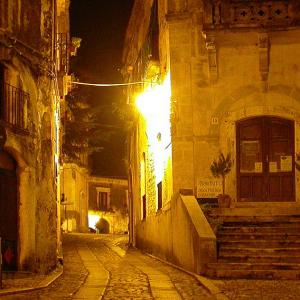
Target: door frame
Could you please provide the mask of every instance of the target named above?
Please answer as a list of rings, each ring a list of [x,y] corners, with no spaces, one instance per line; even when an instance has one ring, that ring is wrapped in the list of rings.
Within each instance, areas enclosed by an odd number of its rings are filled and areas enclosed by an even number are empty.
[[[268,203],[274,202],[283,203],[289,202],[287,203],[296,202],[296,187],[295,182],[296,178],[295,169],[295,122],[289,119],[276,116],[271,116],[263,115],[261,116],[257,116],[237,121],[235,126],[236,128],[236,168],[237,190],[237,201],[240,203],[255,203],[259,202]],[[271,173],[269,170],[269,160],[270,142],[269,144],[270,137],[269,135],[271,126],[268,124],[272,121],[276,121],[285,122],[290,126],[291,133],[291,137],[290,141],[291,143],[292,169],[289,176],[293,177],[292,178],[292,193],[291,200],[285,200],[281,201],[275,200],[267,200],[271,198],[269,192],[271,192],[266,190],[265,195],[261,201],[254,200],[254,198],[247,200],[241,198],[241,179],[240,166],[241,162],[240,129],[244,123],[253,121],[253,124],[261,122],[261,132],[262,136],[261,138],[262,166],[263,170],[262,173],[249,172],[249,176],[254,176],[258,178],[261,177],[263,189],[268,189],[270,182],[271,174],[276,177],[277,173]],[[282,174],[283,172],[277,172]],[[284,174],[281,176],[284,177]]]

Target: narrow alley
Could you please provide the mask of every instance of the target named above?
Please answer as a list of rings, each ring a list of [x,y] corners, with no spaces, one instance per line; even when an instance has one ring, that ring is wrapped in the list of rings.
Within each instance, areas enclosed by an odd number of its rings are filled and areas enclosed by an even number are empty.
[[[64,272],[56,281],[47,288],[36,291],[29,292],[4,296],[0,296],[1,300],[44,300],[91,299],[182,299],[203,299],[208,300],[214,298],[205,287],[203,287],[197,279],[186,273],[172,267],[146,255],[141,254],[138,250],[132,249],[126,250],[126,236],[116,235],[76,234],[66,234],[64,237]],[[20,286],[27,285],[21,280],[20,278]],[[8,285],[10,281],[4,281],[4,284]]]

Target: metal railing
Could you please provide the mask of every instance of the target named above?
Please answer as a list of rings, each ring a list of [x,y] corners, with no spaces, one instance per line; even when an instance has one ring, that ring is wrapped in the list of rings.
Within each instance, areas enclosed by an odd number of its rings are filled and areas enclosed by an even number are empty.
[[[5,122],[11,125],[20,129],[27,130],[26,118],[27,120],[27,105],[29,101],[29,94],[25,92],[21,89],[4,82],[2,91],[0,95],[0,119]]]

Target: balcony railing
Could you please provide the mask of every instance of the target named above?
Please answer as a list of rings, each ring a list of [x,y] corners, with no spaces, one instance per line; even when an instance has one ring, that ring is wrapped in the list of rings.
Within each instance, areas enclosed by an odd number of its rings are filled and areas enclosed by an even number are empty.
[[[299,11],[300,7],[295,1],[287,0],[267,0],[263,1],[251,0],[232,0],[230,1],[218,1],[207,7],[206,14],[212,16],[211,20],[206,23],[206,27],[216,26],[216,28],[221,27],[237,28],[250,27],[283,27],[299,25],[300,17]]]
[[[25,130],[27,129],[27,105],[29,101],[29,94],[25,92],[21,89],[13,86],[7,83],[4,83],[2,92],[0,96],[0,119],[6,123],[18,129]]]

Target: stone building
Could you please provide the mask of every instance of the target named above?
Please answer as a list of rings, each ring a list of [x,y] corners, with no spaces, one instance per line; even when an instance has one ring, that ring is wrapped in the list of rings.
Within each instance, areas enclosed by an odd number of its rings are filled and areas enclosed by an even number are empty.
[[[88,198],[89,208],[88,212],[89,226],[92,230],[96,230],[100,233],[106,233],[121,234],[128,233],[128,184],[127,180],[118,178],[93,176],[88,178]]]
[[[19,270],[47,272],[56,266],[60,242],[60,229],[59,182],[60,127],[60,101],[66,93],[66,87],[65,83],[68,70],[68,50],[67,46],[69,38],[68,0],[17,1],[0,0],[0,129],[1,133],[0,152],[0,236],[2,240],[3,270]]]
[[[87,168],[75,163],[64,163],[60,173],[61,175],[61,221],[62,229],[67,232],[71,231],[78,232],[88,232],[88,179],[89,173]]]
[[[300,6],[298,1],[206,0],[135,0],[128,27],[125,42],[123,74],[126,82],[144,82],[127,86],[127,104],[137,107],[129,139],[129,175],[130,223],[131,242],[146,250],[194,271],[222,276],[264,276],[268,271],[271,276],[284,275],[266,262],[294,263],[283,236],[278,236],[259,250],[244,240],[255,239],[247,225],[251,221],[262,237],[271,236],[270,227],[297,227],[300,203],[300,173],[296,167],[299,150],[300,98],[299,87]],[[233,165],[226,177],[225,191],[231,198],[230,208],[211,209],[210,216],[197,203],[212,198],[216,198],[222,184],[212,175],[210,167],[221,151],[225,156],[230,153]],[[225,230],[245,233],[243,244],[238,238],[234,244],[224,245],[217,239],[212,227],[212,220]],[[256,262],[261,256],[266,257],[263,271],[259,265],[252,266],[252,271],[244,264],[244,273],[233,272],[244,262]],[[278,260],[275,248],[280,248],[282,260]],[[295,219],[293,224],[289,222],[291,214]],[[282,245],[276,244],[276,239],[281,241]],[[300,270],[294,270],[292,277]],[[231,232],[233,239],[238,237]],[[292,233],[284,231],[286,236]],[[284,268],[290,270],[287,263]]]

